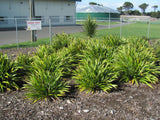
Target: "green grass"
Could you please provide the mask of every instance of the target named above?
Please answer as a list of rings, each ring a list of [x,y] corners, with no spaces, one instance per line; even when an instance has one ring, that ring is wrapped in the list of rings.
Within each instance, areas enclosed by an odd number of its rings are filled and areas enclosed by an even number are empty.
[[[19,47],[23,48],[24,47],[36,47],[40,45],[50,44],[50,38],[42,38],[44,39],[39,39],[35,42],[28,41],[24,42],[20,42],[19,45]],[[0,46],[0,49],[15,48],[17,48],[17,43],[13,43],[15,44],[11,44]]]
[[[148,37],[148,24],[140,23],[133,23],[133,24],[122,26],[122,37],[128,37],[132,36],[141,37]],[[115,35],[120,35],[120,27],[115,27],[117,28],[105,29],[98,30],[95,36],[95,38],[103,38],[103,36],[112,34]],[[150,31],[149,38],[152,39],[160,39],[160,34],[158,33],[160,30],[160,24],[151,24],[150,27]],[[84,34],[82,33],[75,33],[74,36],[78,37],[85,38]]]
[[[146,23],[132,23],[134,24],[130,24],[128,25],[122,26],[122,37],[128,37],[132,36],[141,37],[148,37],[148,24]],[[100,39],[107,35],[111,35],[109,34],[116,35],[120,35],[120,27],[115,27],[117,28],[105,29],[97,30],[96,35],[95,34],[94,38],[100,38]],[[40,39],[36,42],[32,42],[28,41],[29,42],[23,42],[19,43],[19,46],[22,47],[33,47],[44,44],[49,44],[50,42],[49,38],[43,38],[45,39]],[[150,31],[149,38],[152,39],[160,39],[160,24],[155,24],[151,23],[150,27]],[[80,38],[88,39],[87,38],[83,32],[79,33],[74,33],[73,36]],[[0,46],[0,49],[9,48],[16,48],[17,46],[16,42],[15,44],[6,45]],[[54,41],[54,38],[53,39]]]

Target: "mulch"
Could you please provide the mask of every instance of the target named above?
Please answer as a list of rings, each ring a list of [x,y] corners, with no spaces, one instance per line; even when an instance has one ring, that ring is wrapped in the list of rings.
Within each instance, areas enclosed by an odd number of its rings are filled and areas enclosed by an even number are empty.
[[[89,93],[87,94],[84,92],[80,92],[76,89],[73,89],[71,93],[69,93],[64,97],[59,98],[58,100],[48,101],[43,100],[35,103],[26,99],[25,100],[25,95],[26,91],[22,89],[23,90],[17,91],[11,91],[0,93],[0,119],[3,120],[160,120],[160,84],[154,85],[154,90],[146,85],[137,86],[129,84],[124,84],[116,90],[115,90],[110,93],[99,92],[94,94]],[[6,49],[0,50],[3,54],[7,53],[14,58],[21,52],[25,54],[36,52],[36,48],[22,48],[18,49]]]

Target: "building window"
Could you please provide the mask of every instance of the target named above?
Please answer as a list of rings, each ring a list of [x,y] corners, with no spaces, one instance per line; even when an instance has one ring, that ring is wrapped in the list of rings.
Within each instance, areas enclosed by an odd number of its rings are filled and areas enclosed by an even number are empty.
[[[0,17],[0,21],[4,21],[4,17]]]
[[[7,17],[0,16],[0,23],[4,23],[2,24],[7,23],[8,23],[8,21]]]
[[[40,16],[35,16],[36,20],[42,20],[42,17]]]
[[[72,22],[73,21],[73,17],[71,16],[65,16],[65,22]]]

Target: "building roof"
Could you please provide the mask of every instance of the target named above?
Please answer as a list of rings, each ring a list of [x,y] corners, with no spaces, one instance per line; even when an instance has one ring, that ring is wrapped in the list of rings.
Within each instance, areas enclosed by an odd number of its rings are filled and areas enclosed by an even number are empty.
[[[81,3],[81,0],[61,0],[64,1],[80,1]]]
[[[89,6],[77,9],[77,13],[119,13],[119,12],[115,10],[108,7],[96,5],[89,5]]]

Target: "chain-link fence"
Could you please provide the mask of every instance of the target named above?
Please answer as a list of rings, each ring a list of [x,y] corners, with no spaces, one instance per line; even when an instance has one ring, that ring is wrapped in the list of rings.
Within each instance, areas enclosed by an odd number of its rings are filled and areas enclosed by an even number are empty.
[[[104,18],[98,18],[100,19],[96,20],[98,25],[98,29],[108,29],[107,31],[103,30],[108,34],[115,34],[121,36],[119,37],[128,36],[138,36],[155,39],[160,38],[159,36],[160,26],[160,21],[158,20],[154,21],[150,19],[144,20],[129,20],[117,18],[112,18],[108,19]],[[55,17],[41,18],[37,18],[32,20],[40,20],[41,22],[42,28],[41,30],[37,30],[36,35],[37,39],[41,39],[50,38],[50,42],[52,37],[56,34],[61,33],[75,33],[82,32],[82,25],[85,20],[84,18],[82,19],[77,19],[72,17],[62,18],[57,17],[53,16]],[[0,18],[0,46],[8,44],[16,43],[18,48],[19,47],[19,43],[29,41],[31,41],[31,31],[27,29],[27,21],[31,20],[28,18],[22,18],[17,17],[13,18]],[[130,24],[129,27],[128,26],[127,28],[128,24]],[[132,24],[135,23],[137,24]]]

